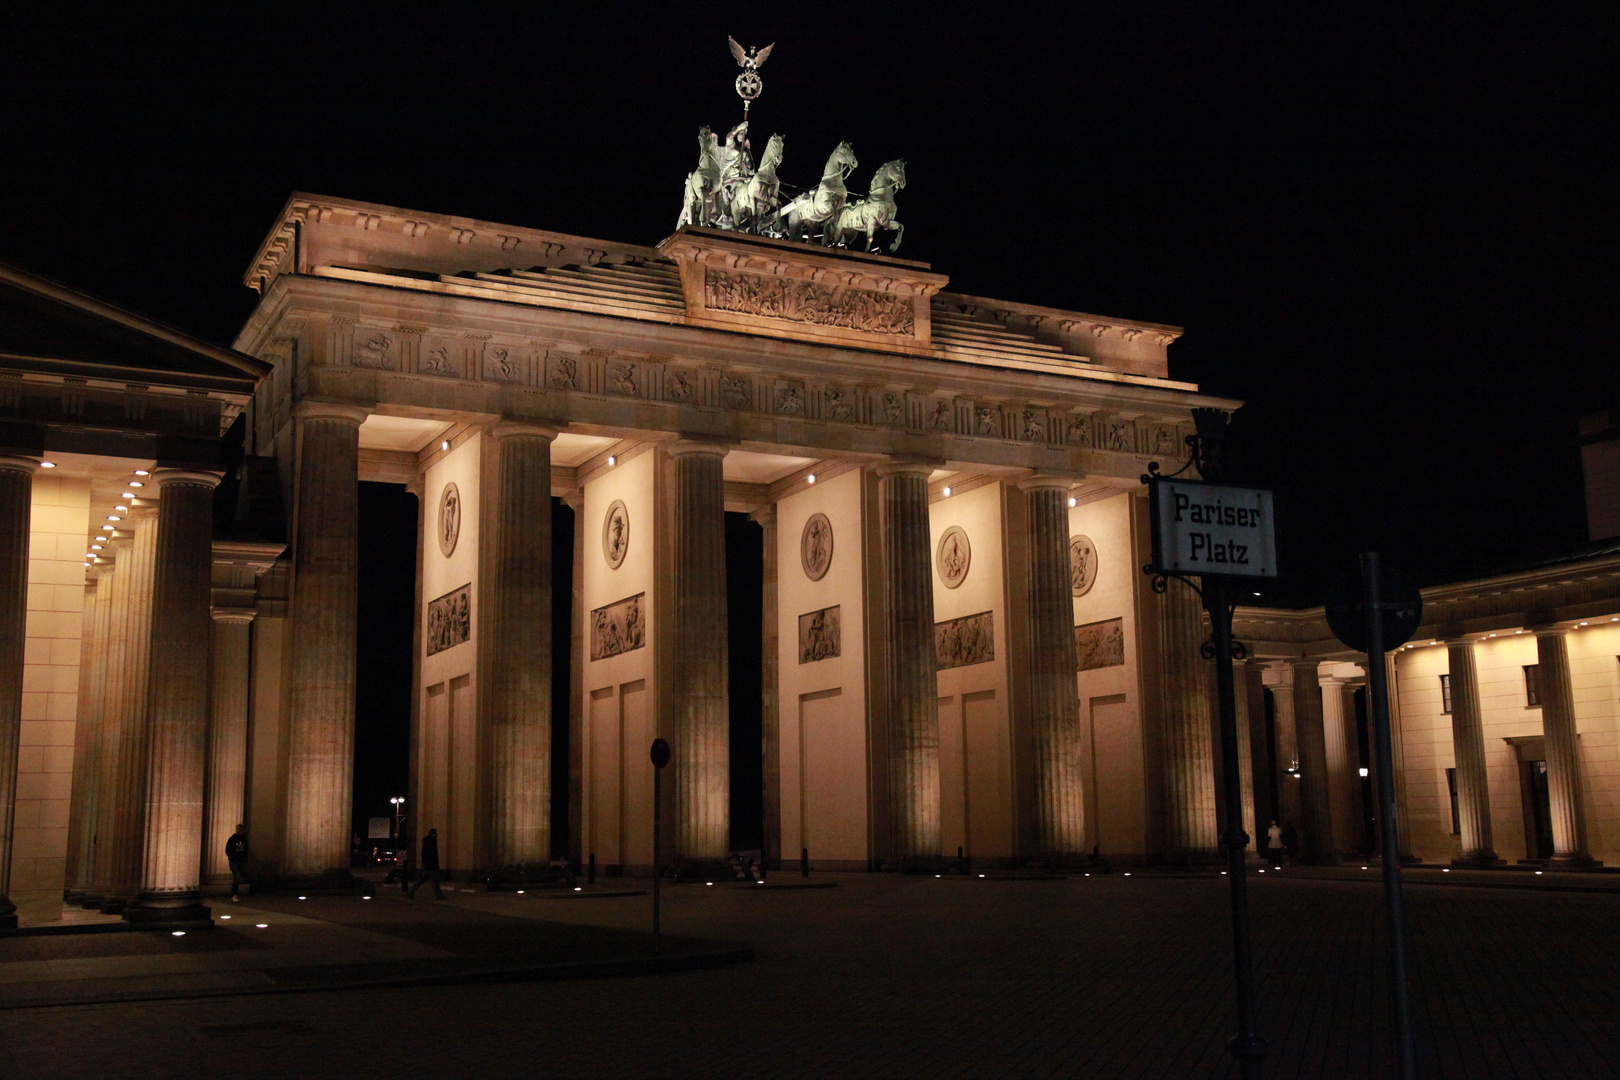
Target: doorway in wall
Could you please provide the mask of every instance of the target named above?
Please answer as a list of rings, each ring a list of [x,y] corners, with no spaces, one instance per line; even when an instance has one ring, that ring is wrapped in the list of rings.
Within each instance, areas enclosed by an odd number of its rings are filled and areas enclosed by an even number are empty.
[[[764,529],[744,513],[726,513],[726,593],[728,609],[728,657],[730,740],[730,845],[733,850],[760,849],[763,842],[763,787],[762,704]]]
[[[1513,737],[1506,740],[1514,747],[1519,767],[1521,806],[1523,814],[1526,860],[1535,861],[1551,859],[1554,853],[1549,788],[1543,736]]]

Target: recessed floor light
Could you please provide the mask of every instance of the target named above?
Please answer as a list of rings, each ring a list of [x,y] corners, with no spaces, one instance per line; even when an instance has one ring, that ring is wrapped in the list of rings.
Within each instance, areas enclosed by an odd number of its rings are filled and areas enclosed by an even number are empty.
[[[269,924],[263,923],[255,924],[256,928],[267,928]]]
[[[56,464],[53,462],[47,461],[41,461],[41,468],[55,468]]]
[[[186,936],[184,931],[177,930],[172,932],[172,936],[178,937],[181,936]]]

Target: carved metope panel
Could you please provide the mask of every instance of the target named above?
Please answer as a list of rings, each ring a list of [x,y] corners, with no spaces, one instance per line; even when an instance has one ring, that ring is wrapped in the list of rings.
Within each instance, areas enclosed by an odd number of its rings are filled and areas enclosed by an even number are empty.
[[[621,500],[614,500],[604,517],[602,542],[604,558],[611,569],[618,569],[623,562],[628,549],[629,529],[627,509]]]
[[[813,581],[818,581],[827,573],[832,559],[834,539],[832,527],[825,514],[816,513],[807,520],[801,538],[801,564],[806,577]]]
[[[971,559],[971,550],[967,533],[959,526],[952,526],[942,535],[936,550],[936,569],[944,585],[948,588],[954,589],[961,585],[968,573]]]
[[[1082,596],[1089,592],[1095,582],[1098,566],[1098,557],[1095,545],[1089,536],[1075,535],[1069,541],[1072,595],[1076,597]]]
[[[915,332],[915,315],[911,297],[794,279],[724,271],[710,267],[704,273],[704,304],[707,309],[791,321],[838,327],[870,333],[912,336]]]
[[[458,543],[461,524],[461,502],[457,485],[452,482],[446,484],[441,494],[438,511],[437,533],[439,548],[443,557],[448,558],[452,555]]]
[[[799,663],[804,664],[841,656],[841,616],[840,605],[819,610],[799,616]]]
[[[613,657],[644,647],[644,627],[642,609],[644,592],[635,595],[593,610],[591,622],[591,660],[596,661]]]
[[[1078,670],[1085,671],[1121,665],[1125,662],[1124,643],[1121,617],[1112,619],[1075,626],[1075,635]]]
[[[427,645],[427,655],[431,656],[470,640],[470,583],[429,602],[428,606],[426,635]]]
[[[992,612],[987,611],[935,624],[936,665],[939,670],[974,665],[995,659]]]

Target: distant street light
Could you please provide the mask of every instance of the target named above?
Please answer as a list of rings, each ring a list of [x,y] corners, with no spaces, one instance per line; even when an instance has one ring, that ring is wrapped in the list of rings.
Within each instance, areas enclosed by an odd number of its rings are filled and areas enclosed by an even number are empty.
[[[397,838],[400,834],[400,827],[403,815],[403,807],[406,801],[405,797],[391,797],[389,801],[394,806],[394,831],[392,839]]]

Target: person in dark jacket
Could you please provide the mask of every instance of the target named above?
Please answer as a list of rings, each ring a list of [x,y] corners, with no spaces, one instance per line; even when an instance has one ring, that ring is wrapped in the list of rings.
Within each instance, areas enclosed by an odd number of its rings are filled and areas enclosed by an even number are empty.
[[[247,841],[244,824],[238,823],[234,832],[228,839],[225,846],[225,852],[232,875],[232,884],[230,897],[231,903],[238,903],[240,884],[245,873],[247,849]]]
[[[432,879],[436,900],[445,900],[446,898],[440,886],[440,870],[436,829],[429,829],[420,846],[421,860],[420,875],[407,891],[407,896],[414,899],[415,892],[428,879]]]

